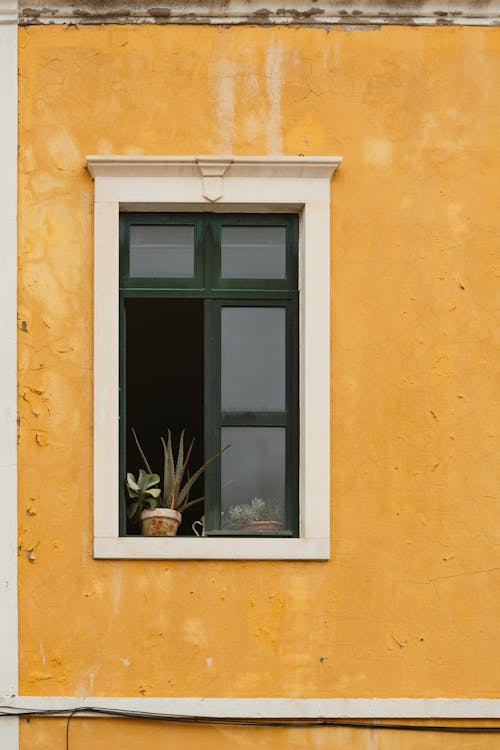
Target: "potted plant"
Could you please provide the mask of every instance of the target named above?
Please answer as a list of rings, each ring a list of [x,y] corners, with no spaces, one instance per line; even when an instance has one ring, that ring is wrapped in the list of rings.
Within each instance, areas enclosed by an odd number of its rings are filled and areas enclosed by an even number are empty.
[[[184,429],[180,437],[176,461],[173,454],[171,433],[169,429],[167,442],[161,437],[164,457],[163,488],[155,487],[160,481],[160,475],[153,473],[134,430],[131,430],[146,471],[141,469],[137,481],[132,473],[127,474],[126,484],[129,497],[127,512],[129,518],[140,516],[142,536],[175,536],[182,519],[182,513],[189,507],[201,501],[203,496],[189,501],[189,493],[194,484],[207,468],[228,446],[212,456],[190,476],[187,469],[194,443],[194,437],[185,456],[184,454]]]
[[[280,531],[283,527],[283,522],[280,502],[274,499],[265,500],[259,497],[255,497],[249,502],[231,506],[228,512],[228,516],[227,527],[236,530],[255,533],[267,531]]]

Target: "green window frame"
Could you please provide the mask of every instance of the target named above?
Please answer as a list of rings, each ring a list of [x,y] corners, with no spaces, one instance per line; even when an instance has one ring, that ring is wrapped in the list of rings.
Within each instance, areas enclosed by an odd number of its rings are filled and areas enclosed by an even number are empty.
[[[214,536],[299,536],[298,480],[299,476],[299,322],[298,265],[298,216],[294,214],[246,214],[127,212],[120,214],[120,397],[120,449],[119,453],[120,489],[120,536],[127,536],[126,505],[124,478],[130,468],[126,466],[127,441],[131,439],[127,416],[126,382],[127,362],[127,301],[131,299],[193,301],[203,305],[203,365],[204,369],[203,422],[204,458],[211,456],[221,448],[221,434],[224,428],[253,427],[279,427],[285,431],[285,476],[283,529],[273,531],[255,532],[223,528],[221,520],[221,460],[213,462],[207,470],[204,479],[204,509],[206,534]],[[225,308],[280,308],[284,310],[285,328],[285,389],[284,408],[278,411],[223,411],[221,401],[221,339],[222,317]],[[193,226],[194,248],[194,271],[191,277],[136,277],[129,274],[131,226]],[[285,271],[281,278],[223,278],[221,273],[222,231],[224,227],[282,227],[285,233]],[[163,435],[169,425],[165,424]]]

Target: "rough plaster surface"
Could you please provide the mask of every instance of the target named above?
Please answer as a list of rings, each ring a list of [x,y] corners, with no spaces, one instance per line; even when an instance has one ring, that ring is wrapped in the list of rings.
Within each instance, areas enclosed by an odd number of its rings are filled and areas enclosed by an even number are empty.
[[[271,748],[275,750],[341,750],[436,750],[498,750],[498,735],[453,735],[419,731],[415,733],[368,729],[352,729],[341,727],[289,728],[170,725],[160,721],[142,721],[105,719],[72,719],[69,733],[71,750],[109,750],[118,740],[120,750],[141,750],[145,747],[155,749],[183,750],[201,745],[208,750],[252,750],[256,747]],[[65,747],[67,719],[31,719],[28,723],[25,719],[21,723],[21,749],[52,750]],[[493,722],[480,722],[489,725]]]
[[[36,695],[389,697],[398,696],[498,697],[500,684],[496,660],[500,606],[500,536],[498,528],[498,239],[500,228],[497,202],[500,36],[495,29],[386,29],[368,34],[289,29],[145,27],[31,28],[20,30],[20,318],[19,322],[20,438],[20,693]],[[217,153],[222,144],[230,153],[264,154],[271,144],[290,154],[344,154],[333,192],[332,291],[333,558],[329,563],[93,561],[91,554],[92,474],[92,182],[84,167],[85,153],[170,154]],[[35,721],[22,729],[26,747],[55,747],[64,724]],[[305,746],[292,731],[274,745],[331,747],[331,736],[312,730]],[[210,743],[235,743],[237,729],[212,730]],[[120,747],[140,747],[128,724]],[[353,735],[351,747],[370,747],[368,737]],[[93,747],[109,741],[92,729]],[[473,747],[494,747],[492,738],[485,738]],[[82,719],[82,737],[95,724]],[[419,748],[436,745],[418,735]],[[148,727],[157,746],[159,727]],[[384,735],[383,748],[399,747]]]

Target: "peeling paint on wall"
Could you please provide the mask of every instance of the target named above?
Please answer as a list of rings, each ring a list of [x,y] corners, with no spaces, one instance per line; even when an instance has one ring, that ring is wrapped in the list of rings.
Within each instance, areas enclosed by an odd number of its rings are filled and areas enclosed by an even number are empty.
[[[281,108],[281,92],[283,87],[282,70],[282,65],[284,50],[278,46],[270,44],[266,52],[266,74],[268,105],[268,113],[266,125],[266,153],[273,155],[278,155],[282,153],[282,131]]]
[[[216,98],[215,109],[218,137],[216,148],[216,153],[227,154],[232,153],[232,143],[234,128],[235,111],[234,110],[234,89],[235,85],[234,78],[234,69],[226,59],[214,60],[210,75],[213,81],[213,88]]]

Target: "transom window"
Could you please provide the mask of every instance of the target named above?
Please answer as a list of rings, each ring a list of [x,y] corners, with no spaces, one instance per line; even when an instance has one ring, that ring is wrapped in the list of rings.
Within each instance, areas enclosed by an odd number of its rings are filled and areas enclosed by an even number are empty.
[[[120,535],[139,535],[137,520],[126,515],[125,477],[128,471],[136,475],[143,464],[131,429],[135,430],[153,471],[163,473],[162,438],[170,428],[175,451],[184,429],[187,442],[195,438],[191,464],[194,470],[222,449],[229,446],[208,468],[192,489],[191,498],[204,498],[184,511],[179,536],[194,536],[196,528],[209,536],[299,536],[298,480],[299,476],[298,217],[292,214],[126,213],[120,215],[120,512]]]

